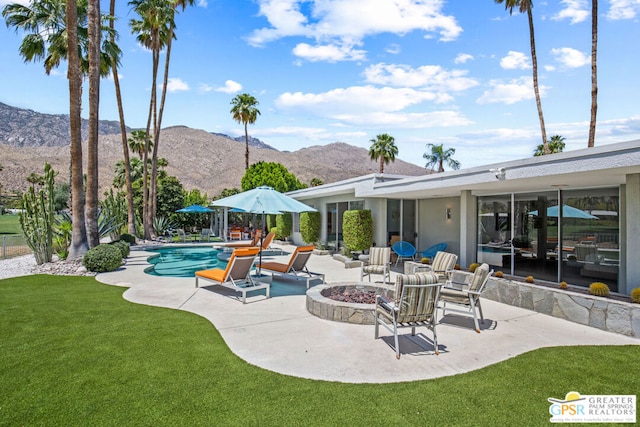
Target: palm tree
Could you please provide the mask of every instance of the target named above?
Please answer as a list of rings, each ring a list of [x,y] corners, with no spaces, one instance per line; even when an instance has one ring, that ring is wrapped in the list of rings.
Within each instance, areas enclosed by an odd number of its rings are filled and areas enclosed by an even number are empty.
[[[592,97],[590,123],[588,141],[588,148],[594,147],[595,141],[597,106],[597,95],[598,91],[597,78],[597,50],[598,28],[598,0],[592,0],[592,53],[591,58],[592,80],[591,99]]]
[[[152,122],[154,129],[154,134],[158,139],[157,102],[157,95],[156,90],[160,51],[166,46],[169,33],[169,29],[172,25],[173,11],[172,3],[166,0],[133,0],[129,3],[140,17],[140,20],[133,19],[129,22],[133,32],[140,43],[152,52],[152,76],[151,95],[146,132],[145,150],[143,152],[144,177],[143,182],[143,227],[145,239],[150,239],[153,234],[153,216],[151,199],[153,195],[149,188],[147,155],[151,148],[150,133]]]
[[[124,159],[124,183],[126,187],[127,211],[127,232],[132,235],[136,234],[135,223],[135,213],[133,197],[133,188],[132,183],[129,152],[124,112],[123,106],[121,89],[119,81],[118,68],[118,58],[112,58],[112,74],[114,82],[120,125],[122,146]],[[115,0],[110,0],[110,14],[109,27],[111,30],[110,39],[111,43],[115,44]]]
[[[395,143],[395,138],[392,136],[385,133],[377,135],[375,139],[369,140],[372,144],[368,153],[372,161],[380,160],[379,174],[384,174],[384,165],[394,161],[398,153],[398,149]]]
[[[98,147],[99,125],[99,103],[100,73],[100,48],[101,36],[100,23],[101,19],[100,10],[100,0],[88,0],[88,19],[87,23],[88,51],[89,110],[88,131],[87,154],[86,213],[87,234],[89,249],[99,245],[100,241],[98,226],[98,206],[99,202],[98,181]]]
[[[147,140],[152,137],[147,138],[147,133],[143,130],[133,130],[131,133],[131,137],[127,139],[128,146],[134,153],[138,154],[140,160],[143,160],[144,152]],[[152,142],[149,144],[150,148],[153,144]]]
[[[33,1],[29,5],[9,4],[2,11],[7,26],[27,33],[18,49],[25,62],[42,60],[47,74],[59,66],[62,60],[67,59],[70,101],[70,176],[72,198],[73,228],[73,236],[69,254],[70,259],[81,257],[88,248],[86,222],[97,222],[97,215],[93,219],[93,209],[89,213],[89,219],[85,214],[85,201],[82,162],[81,129],[81,107],[82,77],[89,72],[89,30],[85,26],[88,21],[88,2],[54,0]],[[117,45],[109,40],[101,44],[99,40],[93,46],[99,53],[91,55],[97,69],[97,75],[107,76],[111,59],[120,57],[120,51]],[[97,22],[91,34],[95,38],[102,32],[110,33],[110,29],[100,25],[101,17],[98,8],[92,21]],[[89,171],[88,181],[97,181],[97,166]]]
[[[545,154],[549,154],[549,149],[547,145],[546,131],[545,127],[538,82],[537,59],[535,44],[534,26],[533,22],[532,11],[533,5],[531,0],[495,0],[496,3],[500,4],[505,3],[505,8],[511,14],[513,13],[513,9],[517,7],[521,13],[527,13],[529,27],[531,52],[533,75],[533,82],[537,108],[540,122],[542,140]]]
[[[245,170],[249,170],[249,155],[248,132],[247,125],[256,123],[257,116],[261,114],[259,110],[255,107],[260,104],[254,97],[246,93],[237,95],[232,99],[231,103],[233,107],[230,111],[232,114],[233,120],[244,125],[246,146],[245,155]]]
[[[566,145],[564,142],[565,138],[559,135],[554,135],[548,142],[549,154],[553,154],[563,152]],[[544,146],[541,144],[539,144],[534,152],[534,156],[540,156],[545,155]]]
[[[437,144],[427,144],[426,148],[431,151],[422,155],[427,161],[425,168],[431,168],[437,164],[438,168],[437,172],[444,172],[444,164],[446,163],[448,167],[454,170],[458,170],[461,166],[460,162],[453,159],[455,152],[455,148],[444,149],[443,144],[435,145]]]

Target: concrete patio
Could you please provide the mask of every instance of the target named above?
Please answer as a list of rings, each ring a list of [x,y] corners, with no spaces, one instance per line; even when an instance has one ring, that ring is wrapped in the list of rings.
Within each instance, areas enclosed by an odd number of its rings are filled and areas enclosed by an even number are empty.
[[[145,261],[151,253],[134,248],[126,264],[117,271],[97,275],[97,280],[106,284],[128,287],[123,297],[131,302],[188,311],[208,319],[220,333],[232,352],[253,365],[283,374],[312,379],[356,383],[382,383],[428,379],[458,374],[478,369],[538,348],[573,345],[639,345],[640,340],[484,299],[483,304],[485,322],[479,335],[474,331],[472,318],[461,315],[447,315],[441,318],[437,330],[440,354],[435,356],[430,332],[419,328],[415,337],[406,334],[400,339],[401,359],[397,360],[391,346],[394,338],[383,331],[381,340],[374,340],[374,327],[329,321],[314,316],[306,310],[305,283],[280,282],[272,288],[272,298],[265,299],[264,290],[248,294],[247,304],[243,305],[231,290],[218,286],[195,287],[195,279],[151,276],[143,272],[150,265]],[[344,265],[328,256],[313,255],[309,262],[310,270],[325,273],[327,282],[359,281],[359,268],[345,269]],[[269,257],[275,260],[287,260],[289,255]],[[283,246],[284,251],[292,252],[294,248]]]

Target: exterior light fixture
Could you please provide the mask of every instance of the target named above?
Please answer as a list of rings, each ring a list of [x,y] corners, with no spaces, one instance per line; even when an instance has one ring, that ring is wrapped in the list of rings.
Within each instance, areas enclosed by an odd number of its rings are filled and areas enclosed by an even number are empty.
[[[451,212],[451,208],[448,208],[448,206],[445,210],[445,216],[446,220],[451,220],[452,216]]]

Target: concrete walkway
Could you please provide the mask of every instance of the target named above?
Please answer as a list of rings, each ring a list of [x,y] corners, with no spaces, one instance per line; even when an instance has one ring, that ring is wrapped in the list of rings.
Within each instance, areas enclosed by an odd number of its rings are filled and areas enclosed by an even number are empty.
[[[123,295],[127,300],[137,303],[183,310],[205,317],[218,329],[231,351],[253,365],[283,374],[312,379],[353,383],[383,383],[436,378],[475,370],[541,347],[576,345],[607,345],[640,344],[640,340],[604,331],[488,300],[482,300],[485,317],[482,333],[474,332],[472,317],[446,314],[437,327],[440,355],[434,355],[430,331],[418,327],[416,337],[410,337],[410,330],[401,330],[408,334],[400,339],[401,359],[397,360],[390,345],[394,338],[381,328],[382,339],[375,340],[373,325],[358,325],[328,321],[313,316],[306,309],[305,284],[294,284],[296,295],[275,295],[265,300],[264,290],[249,294],[245,305],[238,301],[232,291],[217,285],[195,289],[195,279],[152,276],[144,273],[150,252],[133,250],[124,267],[115,272],[99,274],[96,279],[107,284],[130,287]],[[325,273],[327,282],[359,281],[359,269],[345,269],[343,264],[327,256],[313,255],[308,263],[311,270]],[[294,248],[284,246],[285,251],[292,252]]]

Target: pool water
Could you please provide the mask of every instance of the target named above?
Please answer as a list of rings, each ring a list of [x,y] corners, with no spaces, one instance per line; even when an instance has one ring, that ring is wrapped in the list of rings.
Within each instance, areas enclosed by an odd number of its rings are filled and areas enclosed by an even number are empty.
[[[226,268],[226,262],[219,260],[217,255],[222,251],[209,247],[176,247],[153,249],[149,251],[158,253],[151,256],[146,261],[152,265],[145,269],[145,273],[157,276],[180,277],[195,277],[195,272],[201,270],[215,268]]]

